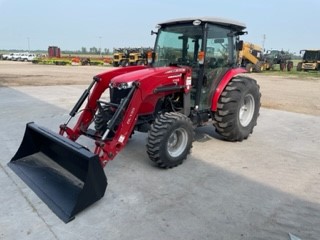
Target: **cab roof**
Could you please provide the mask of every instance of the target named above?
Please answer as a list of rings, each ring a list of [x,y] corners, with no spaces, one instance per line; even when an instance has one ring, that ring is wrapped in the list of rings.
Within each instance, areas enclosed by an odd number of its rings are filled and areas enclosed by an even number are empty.
[[[201,20],[199,21],[209,23],[221,25],[223,26],[230,27],[238,31],[240,31],[246,28],[246,26],[245,24],[234,20],[222,18],[214,17],[194,17],[192,18],[180,18],[176,19],[168,20],[164,22],[159,23],[160,26],[173,25],[177,24],[186,23],[192,22],[196,20]]]

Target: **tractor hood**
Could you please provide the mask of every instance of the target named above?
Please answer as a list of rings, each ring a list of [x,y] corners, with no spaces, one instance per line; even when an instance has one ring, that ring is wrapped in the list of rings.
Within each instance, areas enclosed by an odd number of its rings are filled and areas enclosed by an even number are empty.
[[[180,67],[173,66],[169,67],[151,67],[134,71],[126,73],[116,76],[112,78],[110,84],[116,86],[120,84],[126,83],[129,84],[136,81],[140,82],[146,79],[152,78],[153,81],[156,81],[157,78],[177,78],[187,71],[187,67]]]

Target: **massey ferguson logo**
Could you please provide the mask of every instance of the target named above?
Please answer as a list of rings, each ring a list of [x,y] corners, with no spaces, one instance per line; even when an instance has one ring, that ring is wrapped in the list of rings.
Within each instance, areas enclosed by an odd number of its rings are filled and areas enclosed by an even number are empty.
[[[176,73],[183,73],[187,71],[184,69],[173,69],[171,70],[170,70],[164,73],[167,73],[165,74]]]

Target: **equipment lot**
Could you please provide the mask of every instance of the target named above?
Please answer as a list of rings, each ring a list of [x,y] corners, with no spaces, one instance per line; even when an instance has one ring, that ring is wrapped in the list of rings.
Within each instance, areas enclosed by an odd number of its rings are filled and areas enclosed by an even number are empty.
[[[69,111],[94,75],[107,69],[102,67],[33,65],[29,63],[0,62],[0,86],[9,86],[0,88],[1,103],[0,134],[1,155],[0,162],[0,181],[2,190],[0,194],[0,239],[196,239],[288,239],[289,232],[303,239],[320,239],[320,192],[319,188],[320,176],[320,136],[319,79],[290,79],[254,74],[250,75],[258,80],[262,94],[262,107],[257,125],[249,139],[240,143],[232,143],[219,140],[212,126],[198,128],[191,155],[182,165],[170,170],[164,170],[154,167],[148,159],[145,149],[145,134],[136,133],[122,152],[105,169],[109,184],[104,198],[86,210],[77,215],[76,219],[68,224],[63,223],[47,207],[6,165],[16,151],[23,136],[26,123],[32,121],[58,132],[58,126],[66,121]],[[84,145],[93,148],[93,142],[86,139],[81,139]]]

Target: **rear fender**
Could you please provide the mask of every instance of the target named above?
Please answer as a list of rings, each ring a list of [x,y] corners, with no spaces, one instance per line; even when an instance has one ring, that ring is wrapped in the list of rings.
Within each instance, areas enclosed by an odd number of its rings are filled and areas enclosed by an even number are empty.
[[[216,89],[213,95],[211,107],[211,111],[216,111],[217,109],[218,101],[223,91],[229,82],[238,74],[244,73],[248,72],[245,69],[241,68],[235,68],[227,71],[225,75],[223,77]]]

